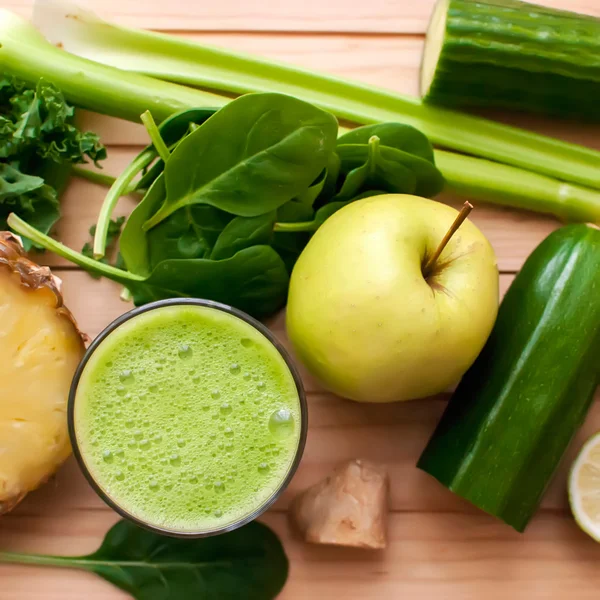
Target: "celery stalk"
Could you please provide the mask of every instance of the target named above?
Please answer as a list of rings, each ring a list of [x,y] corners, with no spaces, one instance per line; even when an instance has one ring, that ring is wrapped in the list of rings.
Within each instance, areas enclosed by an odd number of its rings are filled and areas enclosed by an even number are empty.
[[[565,181],[600,189],[600,152],[481,118],[423,104],[417,99],[364,85],[241,54],[204,46],[167,35],[116,26],[103,21],[90,12],[57,0],[35,0],[34,21],[53,43],[59,43],[69,52],[124,69],[183,84],[234,93],[265,91],[286,93],[313,103],[351,122],[362,124],[384,121],[400,121],[417,127],[436,145],[520,167]]]
[[[41,77],[46,78],[61,88],[68,101],[96,112],[139,122],[140,115],[150,109],[155,120],[160,121],[179,110],[201,106],[221,106],[228,102],[227,98],[127,72],[64,52],[44,39],[30,23],[6,10],[0,9],[0,71],[34,83]],[[452,153],[436,151],[436,160],[450,187],[469,197],[558,215],[568,220],[586,220],[600,223],[600,217],[595,207],[600,203],[600,194],[590,189],[564,185],[559,181],[516,168],[505,168],[497,163]],[[590,150],[456,113],[449,113],[471,123],[479,123],[522,137],[528,141],[534,156],[535,140],[540,139],[542,148],[556,144],[564,150],[554,152],[537,150],[553,161],[562,154],[562,170],[555,175],[568,179],[564,172],[585,173],[590,177],[592,158],[600,154]],[[435,127],[435,119],[410,119],[410,113],[397,110],[384,117],[418,124],[426,122]],[[286,67],[273,67],[309,78],[314,76],[316,83],[330,79]],[[337,99],[340,104],[344,103],[344,86],[367,93],[368,89],[342,82]],[[399,99],[398,106],[408,103],[414,114],[425,109],[416,101]],[[336,85],[318,87],[310,93],[335,95]],[[98,34],[104,27],[107,40],[116,27],[96,24]],[[528,145],[514,144],[515,155],[526,153]],[[106,204],[105,217],[109,218],[112,211],[112,201]],[[364,104],[363,111],[378,111],[378,107]],[[74,7],[72,14],[79,17],[73,21],[84,25]],[[100,42],[90,32],[90,42],[96,45]],[[176,45],[183,42],[174,41],[167,37],[165,43]],[[150,36],[152,41],[154,34],[134,33],[130,35]],[[458,129],[454,133],[458,139],[461,133]],[[425,114],[433,114],[428,107]],[[293,91],[285,84],[288,93]],[[598,159],[593,165],[600,166]]]
[[[600,193],[595,190],[575,185],[511,166],[440,150],[435,150],[435,163],[445,176],[447,184],[445,190],[473,199],[483,199],[490,203],[545,213],[552,214],[564,221],[600,223]]]
[[[70,54],[51,44],[26,20],[4,9],[0,9],[0,72],[9,74],[35,85],[41,77],[52,82],[62,91],[69,102],[83,108],[121,118],[138,121],[142,113],[149,109],[157,121],[161,121],[177,111],[198,106],[222,106],[227,100],[220,96],[117,69]]]

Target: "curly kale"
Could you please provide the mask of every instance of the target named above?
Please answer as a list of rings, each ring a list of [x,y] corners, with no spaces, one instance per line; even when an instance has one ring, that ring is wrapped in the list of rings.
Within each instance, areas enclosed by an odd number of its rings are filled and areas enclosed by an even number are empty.
[[[46,234],[59,218],[59,198],[65,186],[69,175],[70,165],[92,161],[96,164],[106,157],[106,151],[96,134],[79,131],[73,124],[74,108],[66,103],[62,93],[48,81],[40,80],[35,89],[16,79],[0,76],[0,230],[7,228],[6,219],[12,211]]]

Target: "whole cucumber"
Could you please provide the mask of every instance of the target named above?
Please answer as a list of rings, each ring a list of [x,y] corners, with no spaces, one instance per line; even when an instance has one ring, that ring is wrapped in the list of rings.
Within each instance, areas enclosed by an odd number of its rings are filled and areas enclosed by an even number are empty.
[[[593,225],[568,225],[555,231],[536,248],[514,280],[501,304],[496,323],[483,351],[461,381],[432,437],[418,462],[418,467],[430,474],[455,493],[520,531],[524,529],[539,505],[542,495],[574,434],[586,416],[600,378],[600,229]]]
[[[599,121],[598,100],[600,96],[600,19],[513,0],[438,0],[429,25],[421,69],[421,94],[426,102],[455,107],[467,106],[508,108]]]

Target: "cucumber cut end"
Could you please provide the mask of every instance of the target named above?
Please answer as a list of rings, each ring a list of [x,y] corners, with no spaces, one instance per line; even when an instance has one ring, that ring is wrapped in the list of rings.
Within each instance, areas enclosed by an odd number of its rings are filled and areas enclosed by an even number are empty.
[[[428,26],[420,71],[420,89],[421,97],[425,98],[428,94],[431,85],[434,78],[439,58],[442,51],[445,36],[448,8],[450,0],[437,0]]]

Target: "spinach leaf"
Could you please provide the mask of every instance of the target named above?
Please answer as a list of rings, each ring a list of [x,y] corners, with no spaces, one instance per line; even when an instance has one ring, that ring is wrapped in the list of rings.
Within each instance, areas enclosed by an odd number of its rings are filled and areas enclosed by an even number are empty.
[[[268,316],[280,309],[285,303],[289,281],[289,276],[285,265],[278,253],[271,247],[266,245],[259,245],[240,250],[231,257],[223,260],[199,259],[171,259],[161,261],[146,278],[140,281],[131,281],[128,277],[119,280],[131,291],[135,305],[139,305],[157,300],[175,297],[193,297],[210,299],[234,306],[256,317]]]
[[[147,275],[164,259],[208,258],[217,239],[233,216],[208,205],[187,206],[175,212],[157,226],[148,232],[143,232],[142,225],[164,200],[166,193],[163,174],[160,174],[144,197],[131,214],[120,239],[121,252],[128,269],[135,274]]]
[[[273,235],[273,229],[276,217],[275,211],[254,217],[237,217],[228,223],[217,239],[210,256],[211,260],[221,260],[229,258],[242,249],[251,247],[257,245],[270,245]]]
[[[440,192],[444,183],[443,177],[434,164],[433,148],[426,136],[411,126],[398,123],[383,123],[358,128],[339,137],[336,152],[340,158],[343,183],[336,199],[348,200],[369,189],[381,189],[388,193],[407,193],[430,197]]]
[[[93,249],[95,255],[103,256],[106,250],[108,227],[111,217],[120,197],[128,193],[149,189],[156,180],[164,171],[164,163],[158,156],[158,152],[151,143],[139,153],[121,174],[118,178],[114,179],[100,209],[97,224],[98,233],[95,237]],[[160,134],[165,144],[174,148],[182,137],[198,124],[203,122],[215,113],[217,109],[205,108],[191,109],[174,114],[163,122],[158,128]],[[139,180],[135,178],[141,173]],[[152,216],[148,214],[145,220]],[[95,176],[87,175],[90,179]],[[158,205],[154,210],[158,209]]]
[[[339,155],[334,151],[330,156],[328,161],[326,177],[321,193],[317,200],[313,205],[317,208],[331,199],[335,195],[338,188],[338,181],[340,176],[341,162]]]
[[[158,128],[161,135],[167,146],[171,147],[175,145],[184,137],[193,131],[193,126],[199,126],[219,110],[215,108],[195,108],[176,113],[161,123]],[[159,157],[143,174],[141,178],[133,186],[132,190],[147,190],[156,179],[164,170],[164,162]],[[153,146],[149,146],[141,152],[154,151]]]
[[[298,215],[286,222],[279,218],[275,228],[275,236],[281,236],[282,246],[277,248],[285,262],[288,257],[287,253],[285,257],[281,250],[288,251],[292,251],[292,247],[290,247],[290,240],[297,239],[303,241],[303,245],[298,242],[294,248],[297,253],[296,259],[308,241],[311,233],[313,233],[331,216],[342,208],[355,201],[374,196],[385,194],[386,192],[379,190],[368,190],[349,200],[337,200],[329,202],[318,209],[314,215]],[[304,236],[302,239],[295,236]]]
[[[312,206],[323,191],[328,175],[327,169],[324,169],[316,180],[311,185],[308,189],[298,195],[295,199],[296,201],[309,206]]]
[[[427,137],[417,129],[409,125],[391,122],[392,123],[380,123],[356,128],[346,133],[338,138],[337,145],[358,144],[368,144],[371,137],[376,136],[380,139],[381,145],[397,149],[424,159],[434,164],[434,157],[433,148]]]
[[[171,155],[164,169],[167,196],[162,206],[144,226],[147,230],[155,226],[176,210],[191,204],[205,203],[238,216],[251,217],[270,212],[305,191],[324,169],[336,143],[337,121],[331,114],[290,96],[266,93],[245,95],[228,104],[180,142]]]
[[[389,193],[404,193],[420,195],[427,197],[435,195],[442,189],[444,181],[442,176],[433,163],[417,156],[392,147],[382,146],[378,136],[372,136],[367,144],[350,144],[338,145],[337,152],[341,160],[341,170],[345,175],[345,179],[341,189],[336,198],[346,200],[370,189],[381,189]]]
[[[151,231],[145,233],[140,226],[165,197],[164,174],[161,174],[128,219],[120,239],[120,249],[129,273],[142,276],[141,280],[130,280],[126,271],[121,278],[111,276],[130,290],[135,304],[139,305],[155,300],[181,296],[206,298],[233,305],[256,316],[266,316],[279,309],[285,302],[289,277],[285,264],[275,250],[268,245],[273,228],[274,214],[269,214],[261,218],[236,221],[234,217],[209,205],[187,206],[175,212]],[[258,226],[258,219],[264,224]]]
[[[273,248],[276,249],[284,262],[290,275],[294,265],[310,238],[310,234],[306,231],[294,232],[274,232],[272,244]],[[313,208],[307,205],[294,200],[287,203],[278,209],[277,214],[277,223],[291,223],[307,221],[312,221],[314,214]]]
[[[90,555],[74,557],[60,557],[11,553],[0,553],[0,562],[34,564],[83,569],[95,573],[139,600],[273,600],[285,585],[288,574],[288,561],[281,543],[275,534],[265,525],[254,522],[234,531],[217,536],[200,539],[179,539],[160,536],[124,520],[117,523],[107,534],[99,549]]]
[[[147,233],[147,240],[149,248],[151,265],[155,266],[162,260],[174,258],[209,258],[213,247],[224,229],[234,216],[208,205],[192,205],[180,209]]]
[[[161,174],[153,183],[143,199],[131,213],[126,223],[119,241],[120,250],[128,270],[133,273],[145,276],[152,271],[148,239],[142,228],[143,224],[155,210],[159,207],[166,197],[166,190],[164,182],[164,175]]]
[[[386,194],[386,192],[379,190],[368,190],[347,201],[336,201],[330,202],[321,207],[316,213],[311,227],[311,231],[316,231],[328,218],[347,205],[353,202],[369,197]]]

